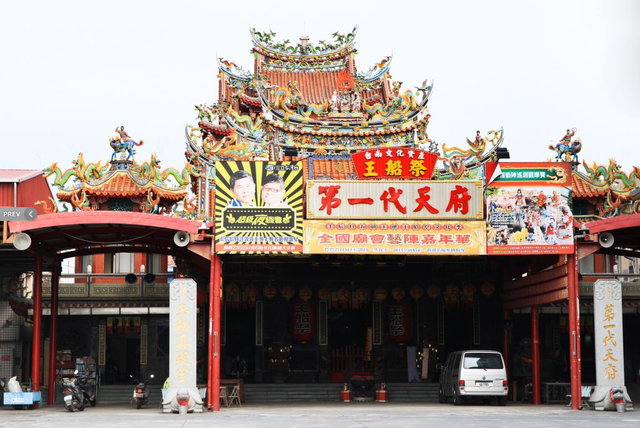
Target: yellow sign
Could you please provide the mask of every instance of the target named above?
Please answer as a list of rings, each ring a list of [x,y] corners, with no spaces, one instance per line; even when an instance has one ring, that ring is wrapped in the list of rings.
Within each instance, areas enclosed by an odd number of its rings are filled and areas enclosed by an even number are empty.
[[[304,224],[304,254],[373,254],[454,255],[486,255],[486,226],[484,221],[373,221],[307,220]]]

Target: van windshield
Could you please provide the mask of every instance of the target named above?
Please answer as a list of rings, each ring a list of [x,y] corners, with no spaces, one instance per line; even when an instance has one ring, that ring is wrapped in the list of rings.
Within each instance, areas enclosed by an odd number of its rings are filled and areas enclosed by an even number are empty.
[[[502,359],[499,354],[495,353],[467,353],[464,357],[464,369],[503,369],[503,364]]]

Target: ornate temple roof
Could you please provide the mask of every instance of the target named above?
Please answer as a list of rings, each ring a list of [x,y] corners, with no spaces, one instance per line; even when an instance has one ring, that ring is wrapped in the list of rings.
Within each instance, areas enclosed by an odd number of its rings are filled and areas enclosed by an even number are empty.
[[[103,166],[101,162],[86,164],[81,152],[73,163],[73,167],[62,172],[56,162],[42,172],[45,178],[54,175],[53,185],[59,188],[57,196],[60,201],[71,203],[74,210],[93,211],[106,210],[137,211],[151,213],[169,212],[177,202],[182,201],[186,211],[188,204],[188,187],[191,183],[191,175],[198,175],[187,162],[182,172],[173,168],[161,169],[159,159],[152,154],[150,161],[139,164],[134,159],[134,146],[143,144],[143,142],[133,142],[121,126],[119,135],[110,139],[110,144],[114,151],[110,161]],[[38,201],[37,205],[42,205],[46,213],[59,212],[57,204],[52,200],[52,207],[45,201]]]
[[[574,198],[595,198],[605,196],[609,191],[609,185],[595,185],[587,176],[575,170],[572,174],[572,189]]]

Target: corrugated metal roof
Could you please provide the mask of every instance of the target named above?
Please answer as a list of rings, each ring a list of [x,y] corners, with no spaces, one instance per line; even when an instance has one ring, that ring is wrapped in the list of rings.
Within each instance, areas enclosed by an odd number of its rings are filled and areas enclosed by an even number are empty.
[[[42,174],[42,170],[24,169],[0,169],[0,182],[21,182],[32,178]]]

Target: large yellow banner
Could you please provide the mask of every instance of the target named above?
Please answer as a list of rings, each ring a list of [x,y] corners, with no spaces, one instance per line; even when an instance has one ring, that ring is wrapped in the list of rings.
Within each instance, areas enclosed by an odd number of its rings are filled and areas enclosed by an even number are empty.
[[[304,224],[304,240],[303,253],[308,254],[372,254],[441,255],[486,255],[486,223],[482,221],[372,221],[306,220]]]

